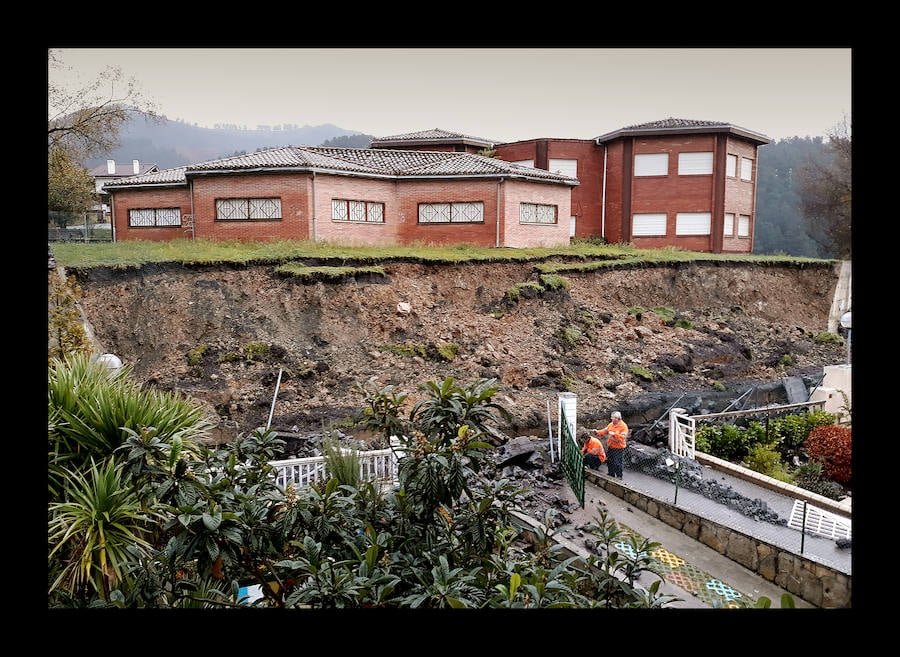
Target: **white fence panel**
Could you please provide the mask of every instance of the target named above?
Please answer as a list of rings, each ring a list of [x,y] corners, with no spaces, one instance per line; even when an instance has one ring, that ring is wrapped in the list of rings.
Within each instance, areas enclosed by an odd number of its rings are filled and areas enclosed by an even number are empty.
[[[296,487],[304,487],[314,483],[324,483],[329,477],[324,456],[273,461],[269,463],[275,468],[276,484],[283,489],[292,484]],[[397,456],[393,449],[366,451],[359,451],[360,481],[365,482],[371,481],[387,485],[394,485],[398,484],[397,471]]]
[[[806,510],[805,530],[809,533],[836,539],[841,538],[851,539],[851,533],[852,521],[813,506],[802,500],[795,500],[790,515],[789,526],[802,531],[804,527],[804,506]]]

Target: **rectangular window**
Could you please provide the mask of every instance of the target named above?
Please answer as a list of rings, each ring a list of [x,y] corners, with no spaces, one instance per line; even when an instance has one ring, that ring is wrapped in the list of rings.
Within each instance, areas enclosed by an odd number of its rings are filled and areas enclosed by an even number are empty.
[[[687,152],[678,154],[678,171],[679,175],[705,175],[712,174],[713,170],[713,152]]]
[[[710,235],[711,214],[707,212],[687,212],[685,213],[677,213],[676,218],[676,236],[699,235]]]
[[[384,223],[384,204],[379,202],[374,202],[340,199],[332,199],[332,221],[345,221],[365,223]]]
[[[236,198],[232,199],[216,199],[216,221],[280,221],[282,217],[281,198]]]
[[[656,176],[668,174],[668,161],[669,157],[667,153],[659,154],[641,154],[635,155],[634,166],[634,176]]]
[[[577,159],[556,159],[550,158],[548,164],[549,171],[562,174],[573,178],[577,178]]]
[[[750,237],[750,215],[739,215],[738,226],[738,237]]]
[[[732,154],[728,154],[726,158],[726,177],[736,177],[737,173],[737,156]]]
[[[633,215],[632,224],[632,236],[666,236],[666,229],[667,217],[665,213],[646,213],[642,214],[637,214]]]
[[[520,203],[520,224],[557,224],[557,206],[553,205],[536,204],[528,203]]]
[[[162,227],[181,226],[181,221],[180,208],[159,208],[155,209],[135,209],[129,210],[129,227]]]
[[[741,180],[748,181],[752,180],[752,172],[753,160],[748,158],[741,158]]]
[[[734,213],[725,213],[724,218],[724,224],[723,235],[726,237],[732,237],[734,234],[734,220],[735,216]]]
[[[418,205],[418,223],[484,223],[484,211],[483,202],[459,202],[457,203],[424,203]]]

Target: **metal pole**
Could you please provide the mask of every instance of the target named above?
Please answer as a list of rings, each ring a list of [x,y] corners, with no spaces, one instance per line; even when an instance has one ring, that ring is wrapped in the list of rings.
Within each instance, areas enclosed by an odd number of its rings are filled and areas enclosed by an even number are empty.
[[[279,368],[279,372],[274,393],[269,415],[266,427],[267,432],[271,425],[272,420],[276,401],[278,393],[280,386],[280,382],[282,375],[282,368]]]
[[[802,527],[801,534],[801,541],[800,554],[803,555],[804,551],[806,528],[807,506],[807,501],[804,500],[803,503],[802,523],[801,526]]]
[[[680,461],[676,461],[675,472],[675,483],[674,500],[673,504],[677,506],[677,500],[679,481],[679,475],[681,467]]]
[[[850,353],[851,355],[851,330],[849,327],[847,330],[847,365],[851,365]]]
[[[547,418],[548,426],[549,444],[551,460],[551,464],[555,462],[553,445],[553,436],[551,420],[551,412],[550,401],[548,398],[547,403]]]

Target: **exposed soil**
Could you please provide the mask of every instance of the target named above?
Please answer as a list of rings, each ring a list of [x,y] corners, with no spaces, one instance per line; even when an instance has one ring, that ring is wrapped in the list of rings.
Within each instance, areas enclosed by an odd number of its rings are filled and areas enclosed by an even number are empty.
[[[809,385],[819,382],[825,366],[843,362],[845,346],[840,342],[817,344],[815,336],[825,331],[839,270],[831,265],[786,266],[701,264],[614,269],[600,273],[565,273],[570,287],[509,300],[506,293],[518,284],[540,279],[531,264],[438,265],[390,261],[382,265],[387,276],[312,283],[277,274],[273,265],[217,266],[148,265],[140,268],[72,270],[81,289],[81,305],[101,351],[118,355],[141,383],[186,394],[204,407],[217,427],[213,441],[224,441],[266,425],[286,434],[303,434],[346,425],[363,403],[353,386],[358,383],[409,393],[409,405],[421,397],[420,384],[449,377],[466,384],[479,377],[496,378],[502,389],[495,399],[515,418],[501,430],[508,435],[546,435],[548,400],[554,413],[560,391],[577,394],[579,427],[602,426],[611,410],[620,409],[631,427],[654,423],[674,401],[691,412],[717,412],[752,388],[756,405],[773,402],[784,376],[802,376]],[[673,309],[674,318],[660,317],[652,308]]]

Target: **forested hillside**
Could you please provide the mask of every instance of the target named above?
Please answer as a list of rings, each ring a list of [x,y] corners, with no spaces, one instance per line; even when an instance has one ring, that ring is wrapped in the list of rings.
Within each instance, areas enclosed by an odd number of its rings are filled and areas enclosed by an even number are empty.
[[[135,159],[148,163],[156,164],[160,169],[171,168],[230,156],[250,153],[269,148],[294,145],[354,147],[367,148],[373,137],[328,124],[316,126],[300,126],[290,125],[272,126],[268,129],[247,130],[237,126],[206,128],[179,121],[166,120],[159,123],[141,119],[131,119],[126,124],[120,136],[120,146],[105,157],[87,160],[84,164],[88,168],[103,164],[107,158],[127,163]],[[337,139],[339,143],[327,143]]]
[[[261,129],[247,130],[235,125],[210,129],[178,121],[152,122],[141,120],[131,120],[121,134],[120,147],[107,156],[119,162],[129,162],[134,159],[154,164],[164,169],[215,159],[250,153],[267,148],[290,145],[329,146],[347,148],[367,148],[374,137],[328,124],[313,126],[280,125]],[[812,257],[831,257],[806,235],[800,212],[800,202],[792,174],[811,158],[820,162],[828,157],[828,149],[822,137],[794,137],[761,147],[759,151],[756,228],[753,254],[781,254]],[[89,168],[105,163],[105,157],[86,161],[85,166]]]

